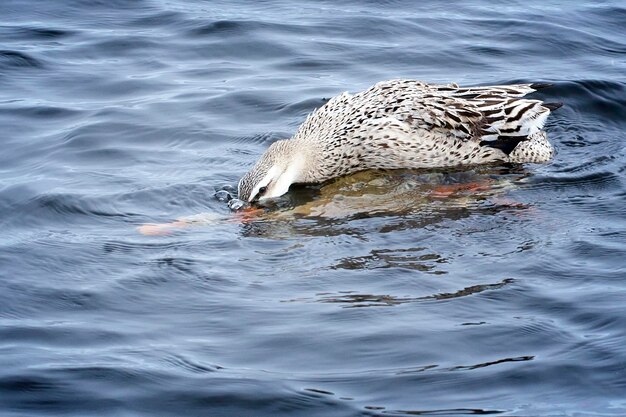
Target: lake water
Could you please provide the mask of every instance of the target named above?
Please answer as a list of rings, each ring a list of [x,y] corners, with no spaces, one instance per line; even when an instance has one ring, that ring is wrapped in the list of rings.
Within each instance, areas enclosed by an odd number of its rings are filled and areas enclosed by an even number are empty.
[[[0,15],[0,416],[377,416],[493,414],[507,416],[626,416],[626,7],[622,1],[576,2],[564,1],[346,2],[119,0],[1,0]],[[391,77],[470,85],[516,82],[551,82],[556,85],[534,96],[566,105],[551,115],[546,128],[558,152],[551,164],[490,167],[450,172],[365,173],[321,187],[297,187],[280,207],[256,217],[242,218],[213,196],[220,188],[234,185],[272,141],[290,136],[309,113],[339,92],[360,90]],[[196,225],[162,236],[141,236],[136,227],[196,215],[205,219]]]

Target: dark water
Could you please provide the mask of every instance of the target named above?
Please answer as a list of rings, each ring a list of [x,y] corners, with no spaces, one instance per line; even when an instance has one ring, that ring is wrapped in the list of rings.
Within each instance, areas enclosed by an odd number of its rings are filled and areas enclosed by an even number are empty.
[[[183,1],[1,0],[0,17],[0,414],[4,416],[252,416],[513,415],[626,416],[626,137],[626,9],[623,2],[395,2],[191,2]],[[559,152],[553,163],[544,166],[500,167],[442,175],[394,173],[295,191],[291,206],[246,222],[212,196],[223,185],[233,185],[273,140],[290,136],[308,113],[342,90],[358,91],[378,81],[397,77],[474,85],[524,81],[555,82],[537,96],[567,103],[551,117],[546,129]],[[135,227],[201,213],[215,220],[165,236],[142,236]],[[491,180],[496,191],[437,196],[432,194],[435,185],[465,182]],[[369,190],[361,200],[350,197],[349,188]]]

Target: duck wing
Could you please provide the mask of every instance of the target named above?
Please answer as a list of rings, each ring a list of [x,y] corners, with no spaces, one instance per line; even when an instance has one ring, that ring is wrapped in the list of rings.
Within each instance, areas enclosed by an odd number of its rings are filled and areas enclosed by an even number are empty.
[[[394,118],[409,125],[414,130],[424,129],[442,137],[454,137],[466,140],[479,141],[480,145],[495,147],[509,154],[520,141],[541,130],[550,111],[560,107],[560,103],[544,103],[540,100],[526,99],[522,97],[548,85],[544,84],[521,84],[494,86],[461,88],[454,84],[446,85],[432,85],[410,80],[392,80],[377,84],[361,94],[363,99],[371,103],[370,109],[374,109],[370,117],[383,119]]]

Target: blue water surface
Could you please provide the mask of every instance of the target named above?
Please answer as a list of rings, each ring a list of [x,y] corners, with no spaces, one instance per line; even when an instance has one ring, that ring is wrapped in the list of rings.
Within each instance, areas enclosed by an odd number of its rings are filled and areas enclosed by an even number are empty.
[[[626,416],[626,5],[621,1],[380,1],[361,1],[4,0],[0,1],[0,411],[1,416],[380,416],[493,414],[507,416]],[[366,200],[366,209],[329,210],[346,201],[317,186],[294,190],[293,201],[266,216],[243,220],[212,195],[223,187],[233,186],[272,141],[290,136],[309,113],[339,92],[357,91],[391,77],[467,85],[551,81],[555,86],[534,96],[566,104],[551,116],[546,129],[558,152],[552,163],[435,176],[385,173],[367,186],[372,195],[427,186],[430,178],[447,186],[477,175],[499,185],[498,195],[416,199]],[[141,236],[135,227],[203,213],[212,220],[163,236]]]

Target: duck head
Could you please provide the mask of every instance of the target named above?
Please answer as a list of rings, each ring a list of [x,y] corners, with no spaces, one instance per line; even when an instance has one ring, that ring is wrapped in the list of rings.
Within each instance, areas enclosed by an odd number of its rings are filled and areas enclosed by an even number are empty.
[[[287,192],[292,184],[299,182],[304,182],[305,156],[297,150],[295,140],[279,140],[271,145],[248,173],[242,177],[238,185],[238,199],[251,203],[257,202],[282,196]]]

